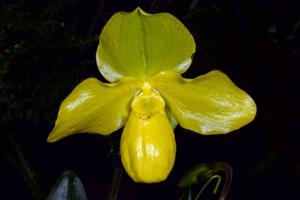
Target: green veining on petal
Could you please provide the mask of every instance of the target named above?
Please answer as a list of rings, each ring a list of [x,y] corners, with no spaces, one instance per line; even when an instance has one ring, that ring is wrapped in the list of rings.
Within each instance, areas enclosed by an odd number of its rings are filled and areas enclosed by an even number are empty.
[[[147,13],[138,8],[131,13],[123,12],[119,12],[112,16],[103,29],[101,34],[96,56],[98,68],[103,76],[108,80],[112,82],[116,81],[125,76],[134,77],[144,79],[163,71],[173,69],[181,73],[187,70],[191,63],[191,57],[195,51],[195,43],[193,37],[180,21],[170,14],[166,13],[152,14]]]

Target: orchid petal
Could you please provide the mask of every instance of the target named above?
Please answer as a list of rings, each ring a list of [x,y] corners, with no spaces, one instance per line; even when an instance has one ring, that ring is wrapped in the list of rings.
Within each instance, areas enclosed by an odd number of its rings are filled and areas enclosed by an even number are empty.
[[[60,107],[58,116],[54,128],[48,138],[48,142],[54,142],[60,139],[75,133],[83,133],[81,132],[95,133],[103,135],[107,135],[123,127],[127,120],[130,110],[130,103],[137,89],[138,84],[134,81],[127,79],[122,80],[115,84],[106,84],[94,78],[89,78],[80,83],[62,103]]]
[[[96,55],[98,68],[103,76],[110,82],[114,82],[125,76],[133,77],[143,79],[165,70],[169,70],[173,69],[181,73],[187,70],[191,63],[191,57],[195,51],[195,43],[193,37],[180,21],[173,16],[167,13],[151,14],[145,12],[139,8],[130,13],[124,12],[119,12],[112,16],[103,29],[100,37],[100,41]]]
[[[151,79],[150,84],[161,93],[166,102],[167,106],[178,121],[179,125],[185,128],[204,135],[219,134],[225,134],[246,125],[254,119],[256,112],[256,105],[250,96],[245,92],[239,88],[223,73],[219,71],[212,71],[206,74],[193,79],[187,79],[183,78],[177,73],[173,71],[160,73]]]

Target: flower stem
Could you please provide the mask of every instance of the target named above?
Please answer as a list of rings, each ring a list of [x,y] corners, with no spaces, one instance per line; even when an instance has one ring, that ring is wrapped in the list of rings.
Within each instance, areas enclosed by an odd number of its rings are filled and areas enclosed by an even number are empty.
[[[111,179],[107,195],[105,199],[106,200],[116,200],[117,198],[120,185],[124,169],[123,168],[121,161],[119,146],[119,144],[111,137],[107,137],[107,152],[108,158],[113,168],[113,174]]]
[[[106,198],[106,200],[116,200],[117,198],[119,189],[122,176],[123,172],[123,168],[118,167],[114,167],[113,177],[112,177],[109,190],[108,194]]]

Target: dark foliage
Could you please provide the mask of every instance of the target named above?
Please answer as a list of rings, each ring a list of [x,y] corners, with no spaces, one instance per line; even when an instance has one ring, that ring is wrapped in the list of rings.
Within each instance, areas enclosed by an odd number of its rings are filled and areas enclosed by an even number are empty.
[[[124,174],[119,192],[119,199],[178,199],[182,191],[177,185],[182,175],[192,167],[201,163],[220,161],[227,161],[232,167],[234,172],[231,190],[228,195],[228,199],[295,199],[299,196],[297,183],[300,177],[300,165],[297,129],[300,117],[299,98],[300,34],[300,5],[295,1],[247,0],[243,1],[231,0],[178,1],[172,0],[150,1],[126,0],[122,1],[88,0],[49,0],[45,1],[29,0],[4,1],[0,1],[0,154],[0,199],[44,199],[54,182],[61,173],[69,169],[75,171],[81,179],[89,199],[103,199],[108,191],[108,183],[112,175],[112,168],[108,154],[113,145],[118,146],[120,133],[115,133],[109,138],[93,135],[77,135],[63,140],[55,144],[46,144],[46,138],[54,123],[60,103],[77,84],[88,77],[96,77],[103,80],[96,67],[95,54],[98,43],[98,37],[104,24],[114,12],[121,10],[130,11],[139,6],[150,12],[170,12],[179,18],[189,28],[197,43],[197,49],[191,68],[184,76],[193,77],[217,68],[228,74],[235,83],[250,94],[256,101],[258,108],[258,114],[254,122],[239,130],[225,136],[206,137],[193,134],[179,127],[175,131],[178,150],[174,169],[166,182],[152,185],[135,184]]]

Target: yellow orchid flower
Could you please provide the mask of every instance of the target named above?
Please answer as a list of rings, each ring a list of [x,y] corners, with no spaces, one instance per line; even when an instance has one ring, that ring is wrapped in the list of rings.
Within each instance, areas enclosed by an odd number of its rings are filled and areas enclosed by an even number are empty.
[[[121,159],[125,169],[131,178],[137,182],[153,183],[165,180],[169,174],[174,164],[176,151],[176,145],[173,130],[178,123],[182,127],[204,135],[224,134],[240,128],[254,119],[256,112],[256,105],[248,94],[234,85],[226,75],[219,71],[213,71],[193,79],[182,78],[180,74],[186,71],[191,63],[191,57],[195,51],[195,43],[193,37],[180,21],[168,13],[150,14],[138,8],[131,13],[120,12],[113,15],[102,30],[96,56],[98,68],[101,73],[110,83],[104,83],[94,78],[90,78],[79,84],[61,104],[55,126],[48,138],[48,142],[53,142],[70,135],[77,133],[94,133],[104,135],[108,135],[119,129],[124,127],[121,139]]]

